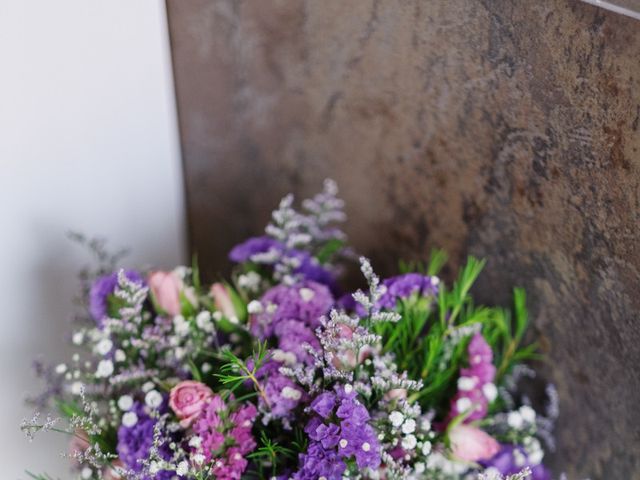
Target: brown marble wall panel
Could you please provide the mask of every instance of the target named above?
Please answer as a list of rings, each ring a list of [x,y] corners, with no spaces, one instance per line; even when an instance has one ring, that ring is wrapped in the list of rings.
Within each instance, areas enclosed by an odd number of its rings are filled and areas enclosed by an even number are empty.
[[[617,479],[640,478],[640,237],[640,22],[575,1],[428,0],[168,0],[168,6],[188,200],[191,243],[209,277],[227,269],[226,253],[235,242],[260,231],[277,199],[290,190],[301,196],[316,191],[326,175],[338,180],[350,214],[348,233],[358,250],[372,256],[379,271],[392,272],[397,258],[423,258],[433,245],[446,248],[457,266],[468,252],[489,259],[477,293],[484,302],[507,302],[512,284],[528,288],[535,327],[550,355],[545,374],[559,385],[563,418],[559,423],[557,465],[565,465],[572,478]]]

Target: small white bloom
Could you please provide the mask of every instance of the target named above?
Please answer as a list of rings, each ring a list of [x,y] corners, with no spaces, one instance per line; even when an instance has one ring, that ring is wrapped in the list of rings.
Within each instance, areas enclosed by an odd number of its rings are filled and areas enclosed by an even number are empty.
[[[435,276],[433,276],[432,275],[431,280],[432,285],[436,286],[439,285],[440,281],[439,277]]]
[[[296,355],[291,352],[287,352],[280,349],[274,349],[272,352],[271,358],[275,361],[283,363],[287,365],[292,365],[296,363],[297,359]]]
[[[74,395],[80,395],[82,391],[83,387],[83,385],[81,382],[77,381],[71,385],[71,393]]]
[[[346,384],[344,387],[344,391],[347,395],[351,393],[353,390],[353,386],[350,384]]]
[[[239,318],[237,316],[233,315],[228,318],[229,322],[235,325],[235,324],[239,324]]]
[[[213,327],[211,313],[208,311],[201,311],[196,317],[196,323],[199,329],[209,332],[213,330]]]
[[[488,401],[490,403],[494,401],[497,398],[498,392],[497,388],[494,383],[488,383],[484,385],[483,384],[482,390],[485,397]]]
[[[277,310],[278,306],[275,304],[271,302],[270,301],[267,305],[266,310],[267,313],[272,314]]]
[[[142,391],[146,393],[147,392],[155,388],[155,384],[153,382],[149,381],[142,385]]]
[[[431,430],[432,426],[430,420],[426,418],[422,418],[421,421],[420,426],[422,431],[427,432]]]
[[[136,413],[131,411],[124,413],[122,417],[122,424],[126,427],[133,427],[138,422],[138,418]]]
[[[91,468],[87,467],[84,467],[81,472],[81,478],[84,479],[89,479],[93,476],[93,472]]]
[[[524,422],[531,424],[535,423],[536,419],[536,413],[534,409],[527,405],[523,405],[525,406],[520,407],[519,412]]]
[[[284,398],[293,400],[298,401],[301,397],[302,393],[300,390],[286,386],[282,389],[281,394],[281,396]]]
[[[174,329],[177,334],[181,336],[186,336],[189,332],[189,324],[182,315],[178,315],[173,318]]]
[[[197,454],[192,457],[192,458],[194,462],[198,464],[202,464],[205,460],[205,456],[202,454]]]
[[[544,455],[544,451],[540,448],[536,449],[538,450],[533,451],[528,454],[528,459],[531,464],[536,465],[540,464],[542,462]]]
[[[221,312],[219,311],[215,311],[214,313],[213,311],[212,317],[215,321],[219,321],[221,320],[223,316]]]
[[[401,412],[397,411],[393,411],[389,416],[389,420],[394,427],[400,427],[404,421],[404,416]]]
[[[133,404],[133,398],[129,395],[122,395],[118,400],[117,404],[119,409],[123,411],[128,411],[132,408]]]
[[[154,462],[151,462],[149,467],[149,471],[152,475],[156,475],[162,469],[157,461],[152,461]]]
[[[77,331],[79,332],[75,332],[72,337],[72,342],[73,344],[78,346],[82,344],[84,340],[84,333],[81,331]]]
[[[110,339],[106,338],[104,338],[98,342],[95,348],[96,352],[100,355],[104,356],[108,354],[111,350],[113,347],[113,343]]]
[[[410,434],[414,432],[416,428],[416,423],[414,419],[410,418],[406,420],[405,421],[402,426],[402,432],[405,434]]]
[[[364,442],[361,447],[363,451],[368,452],[370,451],[371,447],[371,446],[368,442]]]
[[[345,439],[341,439],[339,442],[340,449],[341,448],[346,448],[348,444],[348,441]]]
[[[520,450],[517,449],[513,450],[513,456],[514,462],[517,467],[523,467],[526,463],[527,459],[523,453]]]
[[[105,359],[107,360],[101,360],[98,365],[95,375],[99,378],[105,378],[110,376],[114,371],[114,366],[111,360]]]
[[[413,435],[411,434],[403,438],[402,443],[402,447],[403,449],[408,451],[412,450],[416,447],[417,443],[417,438]]]
[[[257,300],[253,300],[247,305],[247,309],[248,313],[252,314],[256,314],[262,312],[263,310],[262,304],[258,301]]]
[[[315,292],[311,289],[304,287],[300,289],[299,290],[299,294],[301,298],[304,302],[308,302],[314,298],[315,294]]]
[[[473,390],[476,385],[476,379],[472,377],[465,377],[463,376],[458,379],[457,386],[459,391],[469,391]]]
[[[523,420],[522,416],[519,412],[515,411],[513,411],[508,413],[507,418],[507,422],[510,427],[516,429],[520,429],[523,425]]]
[[[465,397],[460,397],[456,402],[456,408],[459,413],[463,413],[469,410],[472,406],[472,402],[469,398]]]
[[[424,463],[422,462],[416,462],[414,465],[414,471],[418,474],[423,474],[426,468]]]
[[[188,445],[193,448],[197,448],[196,449],[200,447],[202,443],[202,438],[199,436],[194,436],[189,440]]]
[[[114,358],[116,361],[117,362],[124,362],[126,359],[126,355],[124,351],[120,349],[117,349],[114,354]]]
[[[163,399],[161,394],[156,390],[150,390],[145,396],[145,402],[147,406],[154,409],[159,408],[162,403]]]
[[[421,450],[423,455],[426,456],[430,453],[432,449],[432,445],[430,441],[424,441]]]
[[[180,476],[184,476],[188,473],[189,469],[189,465],[188,462],[183,460],[177,466],[176,470],[176,474]]]
[[[212,366],[210,363],[204,362],[202,365],[201,369],[204,374],[208,373],[212,370]]]
[[[74,353],[72,356],[72,360],[75,364],[76,363],[80,361],[80,357],[78,353]]]
[[[184,358],[186,354],[186,352],[184,348],[180,347],[176,347],[174,350],[174,355],[177,360],[180,360]]]
[[[67,365],[63,363],[60,364],[55,367],[55,372],[60,375],[66,373],[67,369]]]

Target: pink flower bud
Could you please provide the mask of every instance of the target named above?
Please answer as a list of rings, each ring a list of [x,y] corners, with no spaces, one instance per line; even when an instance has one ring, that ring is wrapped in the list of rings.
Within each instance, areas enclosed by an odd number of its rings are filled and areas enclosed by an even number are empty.
[[[498,442],[492,437],[478,428],[469,425],[459,424],[449,431],[449,438],[453,455],[461,460],[472,462],[489,459],[493,457],[500,449]]]
[[[149,287],[157,305],[161,308],[168,314],[172,316],[180,315],[181,310],[180,293],[184,287],[182,279],[174,272],[155,271],[150,274],[147,280]]]
[[[210,293],[214,300],[216,308],[228,319],[237,319],[238,316],[229,292],[227,287],[221,283],[215,283],[211,286]]]

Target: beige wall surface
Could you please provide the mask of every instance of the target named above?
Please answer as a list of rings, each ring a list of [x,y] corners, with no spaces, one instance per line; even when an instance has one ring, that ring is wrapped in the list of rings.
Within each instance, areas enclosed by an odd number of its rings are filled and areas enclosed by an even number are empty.
[[[640,389],[640,240],[637,233],[640,211],[640,22],[580,2],[567,0],[432,0],[291,1],[167,0],[188,198],[191,242],[210,276],[225,268],[225,254],[235,242],[260,231],[277,199],[290,189],[300,196],[319,189],[322,177],[330,176],[339,181],[351,219],[347,231],[358,250],[373,257],[377,269],[390,274],[397,258],[422,259],[433,245],[449,250],[455,268],[468,252],[488,258],[488,265],[476,292],[483,301],[507,303],[512,285],[523,285],[529,292],[535,329],[551,359],[543,372],[560,387],[562,415],[558,431],[557,471],[564,467],[573,478],[635,478],[640,475],[640,409],[636,408]]]

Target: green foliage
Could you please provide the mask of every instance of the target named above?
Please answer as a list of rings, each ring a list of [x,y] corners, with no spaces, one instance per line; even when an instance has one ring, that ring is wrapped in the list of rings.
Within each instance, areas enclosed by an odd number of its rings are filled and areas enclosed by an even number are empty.
[[[219,370],[221,373],[215,374],[222,384],[227,386],[232,392],[241,387],[246,381],[251,381],[259,395],[263,398],[267,405],[269,405],[268,399],[260,383],[256,378],[256,374],[260,367],[265,363],[268,353],[267,342],[258,342],[256,347],[251,357],[252,363],[246,362],[227,349],[222,350],[222,355],[226,362],[222,364]]]
[[[522,346],[523,337],[527,327],[526,297],[522,289],[515,289],[513,314],[507,309],[474,305],[470,291],[485,265],[484,261],[469,257],[450,290],[440,282],[437,298],[430,299],[420,298],[417,294],[410,298],[399,301],[395,309],[403,317],[395,324],[383,323],[375,326],[376,332],[382,336],[383,351],[394,353],[400,370],[406,370],[411,378],[422,379],[425,387],[411,397],[420,401],[425,408],[435,408],[437,412],[444,413],[448,407],[446,401],[455,393],[457,377],[461,368],[467,365],[466,349],[471,335],[479,329],[495,353],[494,361],[498,372],[496,380],[498,384],[515,363],[535,357],[536,344]],[[433,275],[440,271],[446,261],[446,256],[442,251],[434,250],[428,265],[413,263],[401,263],[401,272],[417,272]]]
[[[258,468],[258,474],[260,478],[265,478],[270,477],[275,478],[277,474],[279,463],[296,457],[296,452],[289,448],[282,446],[268,438],[266,433],[263,429],[260,433],[260,445],[257,449],[247,456],[247,458],[255,460]],[[270,465],[270,474],[266,475],[264,471],[266,465]]]

